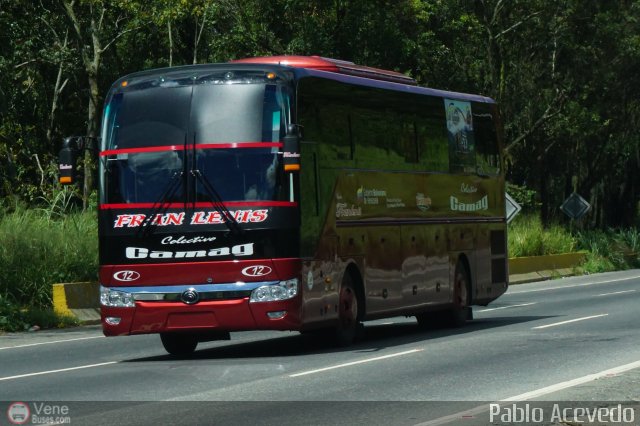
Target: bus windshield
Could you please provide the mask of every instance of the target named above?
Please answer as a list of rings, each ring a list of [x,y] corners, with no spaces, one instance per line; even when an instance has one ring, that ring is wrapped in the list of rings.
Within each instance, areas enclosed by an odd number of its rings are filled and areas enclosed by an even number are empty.
[[[289,194],[282,194],[278,187],[279,141],[284,137],[289,111],[289,99],[283,85],[236,81],[219,84],[204,80],[182,79],[155,84],[147,83],[113,93],[106,106],[102,148],[102,203],[153,203],[164,197],[163,202],[184,202],[187,192],[195,193],[194,201],[208,201],[209,197],[201,183],[187,177],[196,169],[216,188],[224,201],[280,200]],[[167,194],[167,188],[172,186],[176,175],[181,175],[183,183]],[[195,189],[188,189],[193,184]]]

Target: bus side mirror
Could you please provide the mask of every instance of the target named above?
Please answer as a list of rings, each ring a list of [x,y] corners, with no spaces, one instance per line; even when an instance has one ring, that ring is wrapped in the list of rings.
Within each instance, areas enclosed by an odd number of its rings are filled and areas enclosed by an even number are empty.
[[[62,148],[58,156],[58,160],[59,182],[63,185],[70,185],[76,183],[76,173],[77,163],[80,152],[79,141],[80,137],[68,137],[64,139]]]
[[[283,160],[284,170],[289,172],[298,171],[300,170],[300,139],[296,125],[290,125],[283,139]]]

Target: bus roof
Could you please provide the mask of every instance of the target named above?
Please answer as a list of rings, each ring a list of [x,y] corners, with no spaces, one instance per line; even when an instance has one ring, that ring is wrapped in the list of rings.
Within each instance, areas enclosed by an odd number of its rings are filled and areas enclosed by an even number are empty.
[[[312,69],[368,78],[379,80],[412,85],[417,85],[416,80],[399,72],[391,71],[370,67],[358,65],[353,62],[317,56],[309,56],[283,55],[281,56],[247,58],[230,61],[230,63],[247,63],[264,64],[281,65],[299,68]]]
[[[344,83],[421,95],[464,100],[485,103],[496,103],[493,99],[484,96],[429,88],[417,85],[415,80],[398,72],[357,65],[351,62],[315,56],[284,56],[258,57],[235,60],[226,63],[189,65],[140,71],[122,77],[113,84],[112,89],[121,89],[121,83],[131,79],[137,82],[154,80],[159,77],[178,78],[190,77],[196,74],[204,75],[212,71],[235,70],[239,67],[248,70],[259,68],[275,71],[279,70],[290,71],[296,80],[307,77],[313,77],[330,79]]]
[[[296,72],[297,77],[309,76],[323,78],[327,78],[350,84],[355,84],[384,89],[447,98],[451,98],[486,103],[496,103],[493,99],[484,96],[429,88],[418,86],[416,80],[398,72],[357,65],[352,62],[316,56],[281,55],[283,56],[255,57],[230,61],[229,63],[276,65],[293,68]]]

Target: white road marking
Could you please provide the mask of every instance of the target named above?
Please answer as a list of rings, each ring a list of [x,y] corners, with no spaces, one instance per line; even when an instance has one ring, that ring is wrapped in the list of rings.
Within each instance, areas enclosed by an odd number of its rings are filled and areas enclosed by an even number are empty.
[[[350,366],[372,362],[391,358],[410,354],[422,351],[422,349],[414,349],[406,351],[377,357],[360,360],[318,369],[306,371],[290,375],[288,376],[292,378],[313,374],[330,370],[342,368]]]
[[[574,319],[546,325],[534,327],[531,329],[543,329],[547,328],[561,325],[580,321],[607,316],[610,314],[598,314],[600,315],[596,315],[585,317]]]
[[[624,281],[640,279],[640,276],[636,276],[634,277],[630,277],[596,282],[575,284],[571,285],[558,286],[554,287],[546,287],[538,289],[527,290],[517,291],[509,291],[508,294],[519,294],[535,292],[555,290],[560,289],[564,289],[576,287],[582,287],[603,284],[614,283]],[[511,286],[510,290],[514,288]]]
[[[19,345],[14,346],[0,347],[0,350],[29,347],[43,345],[68,342],[73,341],[87,340],[90,339],[103,338],[106,336],[92,336],[90,337],[74,338],[70,339],[42,342],[29,344]]]
[[[614,376],[633,369],[640,368],[640,360],[631,363],[616,367],[596,373],[559,383],[532,391],[521,394],[501,400],[506,402],[513,401],[519,401],[528,400],[542,396],[562,390],[582,384],[602,378],[610,376]]]
[[[90,368],[97,367],[119,363],[117,361],[113,361],[109,362],[94,364],[80,366],[61,369],[45,371],[18,375],[5,377],[1,377],[0,381],[12,380],[16,379],[36,376],[57,373]]]
[[[480,313],[492,311],[505,309],[519,307],[528,306],[536,304],[538,302],[532,302],[530,303],[520,304],[505,306],[493,308],[484,309],[477,311],[473,311]]]
[[[613,376],[635,369],[640,368],[640,360],[634,362],[577,378],[545,387],[535,390],[499,400],[498,402],[509,402],[526,401],[586,383],[599,379]],[[451,423],[459,423],[464,418],[474,418],[480,414],[488,412],[490,408],[490,404],[485,404],[470,409],[414,425],[416,426],[433,426]]]
[[[627,290],[615,292],[605,293],[599,294],[595,296],[604,296],[621,294],[634,292],[638,291],[634,289],[631,290]]]

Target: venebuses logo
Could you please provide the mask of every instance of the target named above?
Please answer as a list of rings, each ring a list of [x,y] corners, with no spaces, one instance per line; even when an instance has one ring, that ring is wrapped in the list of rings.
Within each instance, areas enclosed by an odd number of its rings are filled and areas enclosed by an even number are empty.
[[[7,413],[7,417],[9,421],[13,424],[26,424],[30,417],[30,409],[27,403],[19,402],[13,402],[8,408]]]
[[[31,405],[23,402],[15,402],[10,404],[7,410],[7,418],[11,424],[57,424],[71,424],[70,409],[68,405],[48,403],[49,402],[32,402]]]

